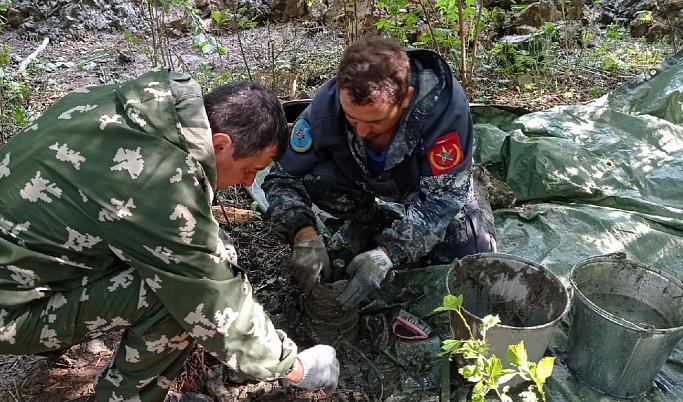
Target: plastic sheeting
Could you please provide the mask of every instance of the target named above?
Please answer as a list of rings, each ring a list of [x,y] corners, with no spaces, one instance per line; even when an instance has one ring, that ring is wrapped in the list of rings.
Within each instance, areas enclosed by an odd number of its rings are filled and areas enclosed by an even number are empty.
[[[478,147],[475,157],[514,189],[518,202],[516,208],[495,211],[496,225],[501,252],[512,254],[540,263],[558,275],[567,286],[571,268],[587,257],[622,251],[632,260],[663,270],[683,280],[683,51],[661,65],[632,80],[601,100],[582,106],[564,106],[518,116],[518,111],[502,110],[491,111],[489,107],[473,107]],[[566,322],[558,328],[549,353],[557,356],[555,368],[547,384],[548,399],[554,401],[608,401],[617,399],[602,395],[580,382],[564,365],[568,326]],[[652,389],[635,401],[683,401],[683,341],[677,347],[655,379]]]

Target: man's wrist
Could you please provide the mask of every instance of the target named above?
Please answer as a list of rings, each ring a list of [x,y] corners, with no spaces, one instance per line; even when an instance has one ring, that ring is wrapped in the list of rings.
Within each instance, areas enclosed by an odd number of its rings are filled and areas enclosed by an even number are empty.
[[[294,384],[299,383],[303,378],[304,371],[303,370],[303,366],[300,360],[297,358],[293,369],[283,378],[287,381]]]
[[[319,237],[317,233],[313,227],[311,226],[306,226],[298,231],[295,235],[293,239],[293,243],[296,243],[302,241],[319,239]]]

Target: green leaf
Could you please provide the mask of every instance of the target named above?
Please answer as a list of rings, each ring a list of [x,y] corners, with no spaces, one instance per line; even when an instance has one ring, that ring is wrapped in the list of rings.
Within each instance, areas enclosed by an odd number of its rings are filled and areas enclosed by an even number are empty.
[[[482,378],[481,372],[479,370],[476,366],[477,365],[467,365],[458,370],[468,381],[473,382],[477,382],[481,380]]]
[[[551,376],[553,369],[555,357],[543,357],[538,363],[536,368],[537,384],[543,384],[547,378]]]
[[[22,107],[18,106],[17,106],[13,114],[13,118],[16,124],[20,126],[26,125],[28,122],[27,116],[24,109]]]
[[[462,344],[462,340],[452,339],[447,339],[443,341],[441,348],[444,351],[451,354],[456,353],[460,348]]]
[[[501,322],[499,316],[495,315],[487,315],[482,319],[482,323],[480,327],[482,333],[485,333],[486,331]]]
[[[218,23],[221,23],[223,19],[223,12],[219,11],[212,11],[210,15],[213,20]]]
[[[520,393],[519,395],[522,399],[522,402],[537,402],[538,400],[536,393],[530,387],[529,390]]]
[[[495,356],[491,356],[487,362],[485,362],[485,370],[489,377],[495,379],[503,374],[503,367],[501,362],[499,358]]]
[[[461,308],[463,301],[463,295],[453,296],[455,295],[446,295],[443,299],[443,303],[441,307],[436,308],[434,311],[445,311],[458,310]]]
[[[509,345],[507,352],[507,359],[509,363],[515,366],[525,365],[527,362],[527,353],[525,349],[523,341],[515,345]]]
[[[498,378],[498,384],[504,384],[508,382],[518,374],[513,370],[509,369],[505,369],[503,374]]]
[[[472,395],[471,400],[473,402],[485,402],[485,396],[488,390],[486,389],[485,388],[483,382],[478,382],[474,387],[472,391]]]

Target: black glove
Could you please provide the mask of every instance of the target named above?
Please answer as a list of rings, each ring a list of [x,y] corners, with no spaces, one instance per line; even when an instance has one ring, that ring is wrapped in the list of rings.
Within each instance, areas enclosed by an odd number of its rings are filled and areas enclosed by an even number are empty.
[[[309,294],[313,287],[319,281],[321,270],[326,275],[330,275],[331,270],[329,258],[324,243],[320,238],[313,240],[305,240],[294,243],[291,264],[299,287],[305,294]]]
[[[336,390],[338,384],[339,370],[339,363],[336,357],[336,352],[333,347],[326,345],[316,345],[299,353],[297,357],[301,363],[303,368],[303,378],[297,383],[292,383],[292,385],[302,388],[311,389],[325,388],[328,393]]]
[[[356,256],[347,267],[347,275],[353,276],[337,300],[343,307],[346,310],[358,304],[363,300],[374,290],[380,288],[380,285],[387,273],[393,266],[393,264],[385,252],[381,248],[378,248],[362,253]]]

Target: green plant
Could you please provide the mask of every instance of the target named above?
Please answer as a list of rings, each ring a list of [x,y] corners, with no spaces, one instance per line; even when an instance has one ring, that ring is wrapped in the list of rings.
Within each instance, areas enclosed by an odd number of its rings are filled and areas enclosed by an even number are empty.
[[[619,40],[623,38],[627,35],[626,28],[618,26],[614,24],[610,24],[607,28],[606,34],[607,38],[614,40]]]
[[[653,21],[653,16],[652,11],[648,10],[642,10],[644,11],[639,11],[634,14],[635,20],[640,24],[648,23],[649,22]]]
[[[225,54],[226,50],[218,38],[206,31],[199,14],[199,10],[191,6],[191,0],[137,0],[143,18],[148,24],[148,36],[143,51],[148,58],[152,67],[165,66],[170,68],[177,67],[181,69],[185,68],[185,64],[178,56],[173,54],[168,38],[166,26],[166,17],[173,7],[181,7],[188,27],[192,34],[193,44],[204,54]],[[124,39],[129,45],[138,43],[141,38],[124,29]],[[226,16],[225,12],[212,12],[211,16],[219,25],[223,23]]]
[[[386,32],[412,46],[429,48],[443,55],[450,64],[459,65],[460,79],[466,87],[469,81],[467,65],[471,66],[469,76],[473,72],[476,59],[477,45],[477,38],[480,31],[489,23],[491,15],[481,3],[477,7],[475,0],[438,0],[434,1],[420,0],[413,1],[405,0],[376,0],[374,6],[383,16],[376,24],[378,30]]]
[[[489,346],[486,340],[486,332],[500,322],[500,317],[491,315],[486,315],[479,326],[479,332],[482,338],[475,338],[462,312],[463,296],[446,295],[441,306],[434,311],[453,311],[461,319],[469,333],[469,339],[465,340],[455,339],[445,339],[442,344],[442,355],[452,356],[458,354],[462,355],[467,364],[458,370],[468,381],[475,383],[472,392],[472,402],[484,402],[487,394],[492,390],[501,401],[513,401],[507,394],[510,388],[506,384],[517,375],[533,383],[520,395],[524,401],[537,401],[540,394],[541,400],[546,401],[544,386],[546,380],[552,373],[554,357],[544,357],[537,363],[528,361],[527,353],[523,342],[513,345],[509,345],[506,357],[508,362],[514,369],[504,367],[501,361],[497,356],[490,354]]]
[[[5,25],[6,21],[6,19],[2,14],[8,11],[10,5],[11,5],[12,1],[10,0],[0,0],[0,30]]]
[[[4,144],[10,137],[9,133],[13,132],[29,123],[32,114],[28,106],[29,98],[33,91],[31,85],[21,78],[17,76],[10,71],[10,47],[6,42],[0,45],[0,145]],[[0,0],[0,32],[5,23],[5,19],[3,15],[8,9],[11,4],[11,0]]]

